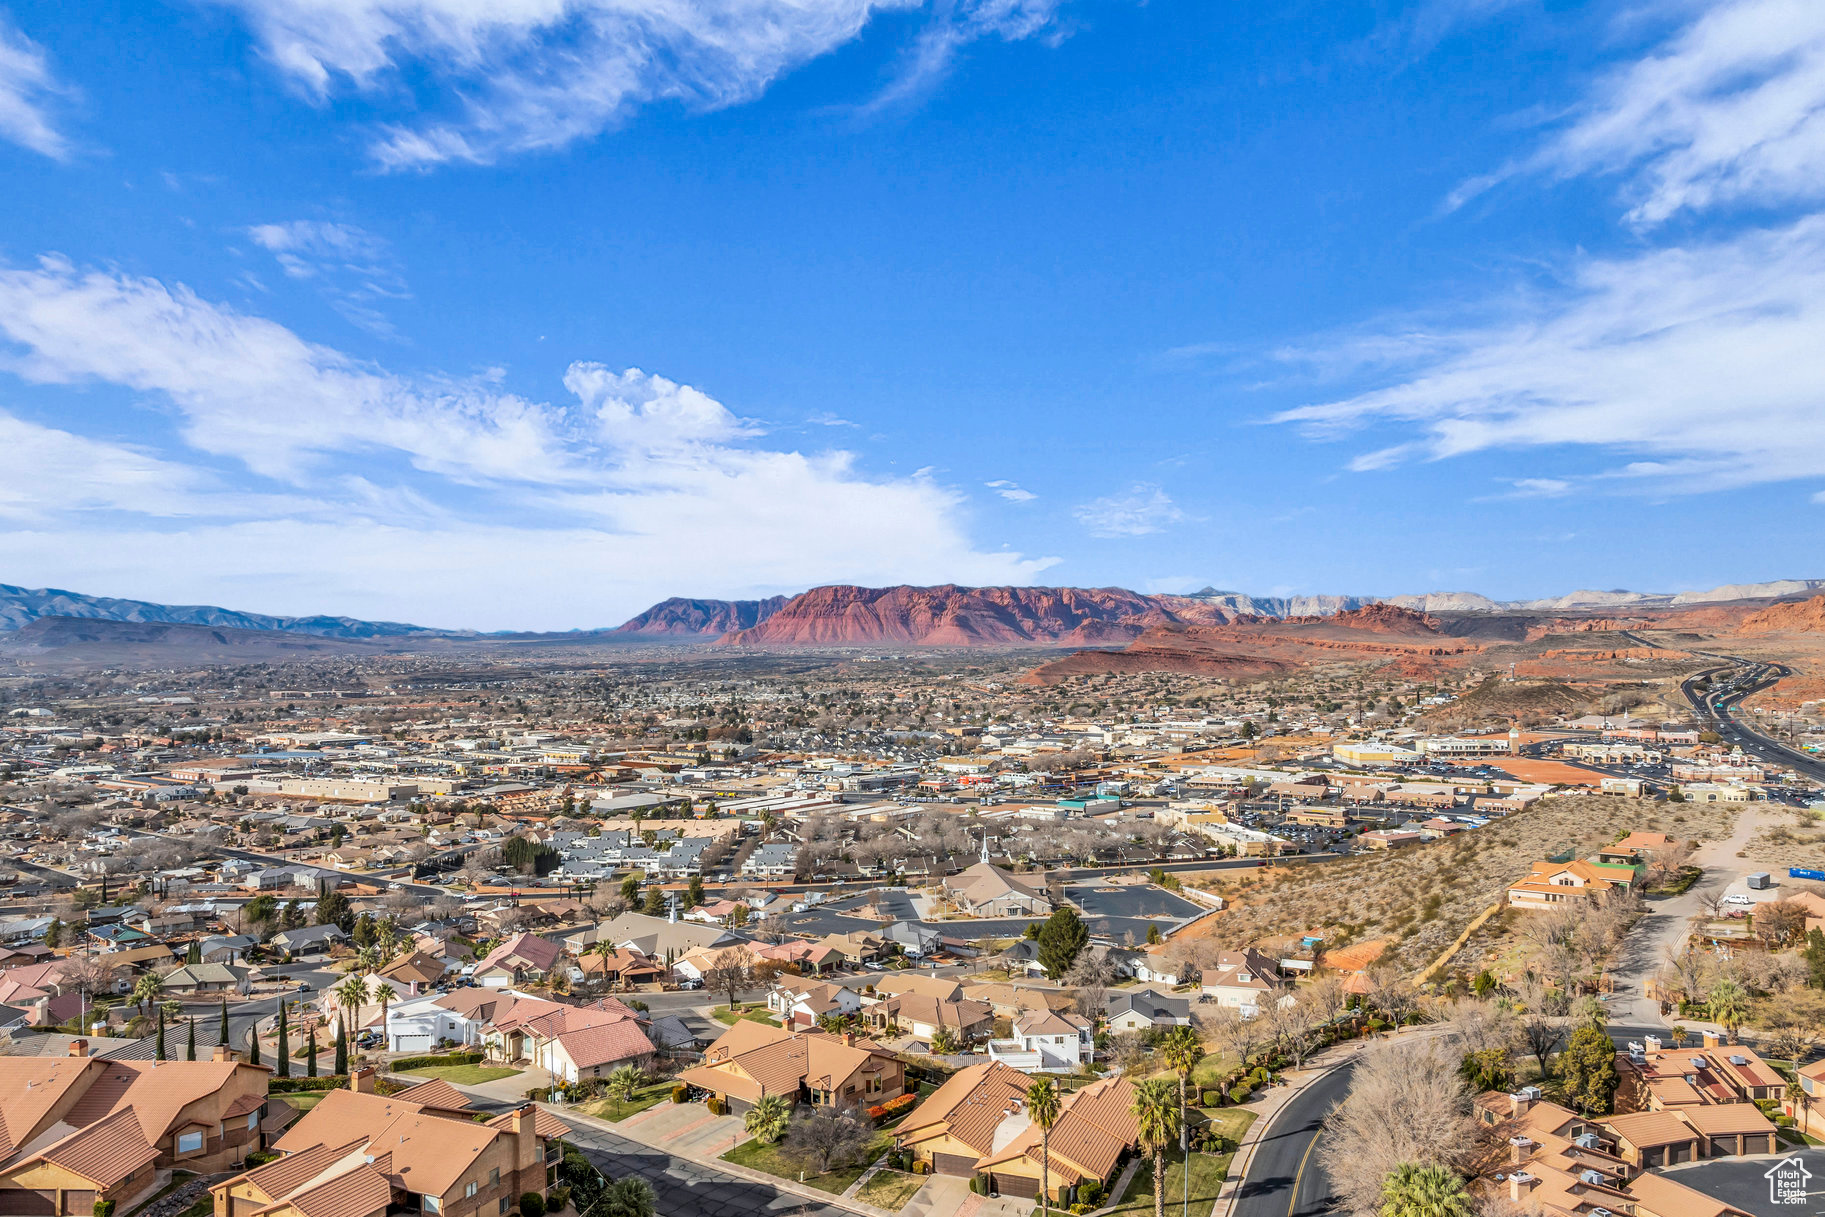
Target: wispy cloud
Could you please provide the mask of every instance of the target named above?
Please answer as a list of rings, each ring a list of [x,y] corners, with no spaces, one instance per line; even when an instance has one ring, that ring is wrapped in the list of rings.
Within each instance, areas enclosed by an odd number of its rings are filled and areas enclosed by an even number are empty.
[[[1014,482],[1006,480],[995,480],[985,483],[986,487],[992,489],[1002,498],[1010,502],[1023,503],[1034,501],[1038,496],[1034,493],[1023,488]]]
[[[560,148],[613,126],[642,105],[663,100],[707,111],[752,100],[783,74],[856,39],[876,12],[920,9],[922,0],[537,0],[480,5],[467,0],[226,0],[245,14],[271,63],[315,99],[327,99],[345,84],[378,97],[413,77],[431,82],[413,110],[442,116],[383,126],[370,147],[376,163],[388,169],[422,168],[452,162],[489,163],[511,154]],[[979,37],[1025,38],[1048,27],[1057,0],[955,0],[939,7],[924,25],[915,79],[941,72],[958,45]]]
[[[1312,357],[1325,368],[1399,378],[1385,387],[1280,414],[1319,438],[1336,438],[1371,424],[1392,425],[1405,433],[1399,442],[1355,458],[1356,469],[1384,468],[1417,458],[1440,459],[1488,449],[1591,445],[1630,457],[1606,476],[1630,484],[1682,492],[1825,474],[1825,219],[1812,216],[1792,225],[1695,247],[1660,250],[1625,259],[1577,258],[1565,270],[1563,289],[1544,293],[1492,322],[1421,330],[1413,327],[1313,348]]]
[[[408,298],[410,293],[388,241],[355,225],[325,221],[303,220],[255,225],[246,231],[252,241],[271,254],[289,278],[312,282],[344,317],[362,328],[383,337],[396,337],[396,331],[379,306],[384,301]]]
[[[1662,4],[1659,11],[1694,16],[1656,50],[1610,73],[1570,109],[1566,123],[1534,153],[1461,185],[1446,204],[1455,207],[1515,174],[1621,176],[1629,221],[1642,227],[1659,224],[1682,212],[1702,212],[1733,204],[1776,205],[1825,199],[1825,7],[1812,0],[1727,0],[1712,5]]]
[[[4,11],[0,9],[0,137],[56,160],[66,160],[71,154],[70,142],[57,128],[50,115],[52,103],[69,90],[55,78],[44,50],[14,26]]]
[[[1074,514],[1092,536],[1103,538],[1133,537],[1156,533],[1184,519],[1184,514],[1159,486],[1145,483],[1134,486],[1124,493],[1095,499],[1076,507]]]
[[[698,388],[643,371],[574,361],[563,378],[570,400],[547,404],[505,392],[497,377],[404,376],[363,362],[173,284],[50,260],[0,274],[0,368],[43,386],[103,382],[139,391],[179,420],[167,450],[154,453],[0,415],[0,518],[34,521],[32,529],[0,530],[0,563],[35,578],[85,586],[113,572],[124,586],[157,587],[162,564],[181,552],[237,552],[237,571],[264,578],[286,604],[347,603],[368,614],[490,627],[610,624],[712,571],[723,594],[832,581],[1027,583],[1055,560],[977,549],[963,528],[964,495],[927,475],[871,476],[848,451],[801,452],[764,445],[759,428]],[[235,461],[248,472],[231,481],[196,452]],[[517,572],[513,581],[474,579],[474,570],[492,566]],[[189,595],[233,596],[204,579]],[[76,517],[98,511],[119,513],[117,523]],[[511,582],[512,598],[490,589]]]

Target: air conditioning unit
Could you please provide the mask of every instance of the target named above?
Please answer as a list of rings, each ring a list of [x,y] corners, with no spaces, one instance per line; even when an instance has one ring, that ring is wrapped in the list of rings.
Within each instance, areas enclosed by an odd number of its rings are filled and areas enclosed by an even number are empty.
[[[1727,1058],[1730,1064],[1737,1067],[1746,1067],[1749,1063],[1748,1058],[1740,1055],[1732,1055]]]
[[[1576,1137],[1573,1142],[1582,1148],[1591,1149],[1600,1148],[1601,1142],[1597,1134],[1590,1132],[1586,1132]]]
[[[1580,1172],[1580,1177],[1582,1181],[1588,1184],[1599,1185],[1604,1185],[1606,1181],[1604,1175],[1597,1171],[1588,1169]]]

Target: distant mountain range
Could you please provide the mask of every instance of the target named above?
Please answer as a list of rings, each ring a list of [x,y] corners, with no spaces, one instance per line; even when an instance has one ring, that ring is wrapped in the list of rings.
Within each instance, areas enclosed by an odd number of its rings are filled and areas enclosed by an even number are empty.
[[[0,630],[14,631],[42,618],[65,618],[223,627],[242,630],[287,632],[350,639],[449,634],[405,623],[367,621],[339,616],[281,617],[200,605],[173,606],[151,602],[95,596],[58,589],[34,589],[0,584]]]
[[[1108,646],[1129,643],[1150,629],[1325,619],[1384,603],[1427,615],[1629,614],[1698,606],[1797,599],[1825,589],[1825,580],[1791,579],[1676,593],[1582,590],[1547,599],[1502,602],[1468,591],[1382,597],[1342,595],[1260,596],[1208,587],[1188,595],[1152,595],[1120,588],[908,586],[877,588],[833,585],[761,600],[724,600],[675,597],[662,601],[614,629],[544,635],[489,635],[332,615],[285,617],[200,605],[173,605],[0,584],[0,634],[15,634],[37,620],[56,619],[188,626],[345,640],[541,639],[558,642],[720,641],[722,645],[743,647],[879,645],[946,646]],[[35,645],[91,643],[86,634],[68,631],[34,634]],[[149,634],[135,645],[158,645]],[[194,637],[181,630],[161,637]]]

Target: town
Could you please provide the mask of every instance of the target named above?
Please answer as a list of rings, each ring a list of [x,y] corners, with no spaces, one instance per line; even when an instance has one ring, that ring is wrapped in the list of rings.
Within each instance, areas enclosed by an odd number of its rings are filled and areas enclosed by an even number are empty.
[[[1422,1135],[1452,1185],[1537,1212],[1679,1217],[1744,1211],[1733,1166],[1812,1139],[1825,1017],[1825,833],[1810,745],[1825,734],[1820,702],[1782,711],[1777,744],[1761,712],[1731,709],[1754,685],[1749,668],[1711,668],[1630,697],[1560,705],[1562,685],[1473,669],[1406,679],[1345,664],[1268,682],[1104,673],[1041,685],[1021,680],[1022,656],[975,652],[747,657],[737,662],[661,650],[458,665],[410,657],[19,677],[5,684],[0,827],[0,1074],[17,1104],[0,1192],[23,1212],[336,1213],[679,1212],[679,1164],[695,1163],[751,1211],[782,1195],[834,1212],[1141,1212],[1171,1203],[1219,1217],[1269,1208],[1244,1182],[1286,1164],[1264,1128],[1337,1104],[1315,1162],[1341,1203],[1371,1209]],[[1718,1164],[1716,1187],[1667,1166]]]

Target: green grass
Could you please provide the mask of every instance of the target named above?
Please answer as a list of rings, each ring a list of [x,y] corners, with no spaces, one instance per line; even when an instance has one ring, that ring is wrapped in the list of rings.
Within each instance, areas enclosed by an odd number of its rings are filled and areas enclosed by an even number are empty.
[[[1233,1154],[1212,1155],[1192,1153],[1190,1208],[1209,1212],[1217,1199],[1225,1175]],[[1152,1159],[1148,1158],[1137,1171],[1118,1205],[1108,1211],[1113,1215],[1117,1214],[1142,1217],[1153,1212],[1154,1206]],[[1165,1201],[1168,1211],[1181,1204],[1183,1172],[1183,1163],[1169,1157],[1166,1164]]]
[[[590,1115],[612,1122],[617,1122],[669,1099],[675,1083],[668,1081],[654,1083],[636,1090],[633,1097],[625,1101],[613,1098],[606,1099],[588,1109]]]
[[[523,1071],[507,1067],[491,1067],[479,1064],[465,1064],[450,1066],[432,1066],[402,1071],[402,1076],[420,1077],[430,1079],[441,1078],[457,1085],[475,1085],[517,1075]]]
[[[1204,1109],[1212,1130],[1239,1143],[1248,1129],[1259,1116],[1255,1111],[1231,1107],[1219,1109]]]
[[[777,1020],[765,1005],[748,1005],[733,1011],[725,1007],[714,1011],[712,1017],[726,1025],[733,1026],[736,1022],[744,1020],[779,1025]]]
[[[1213,1089],[1217,1087],[1219,1080],[1233,1073],[1237,1066],[1237,1058],[1231,1053],[1223,1052],[1206,1055],[1193,1070],[1193,1084],[1200,1089]],[[1177,1075],[1172,1073],[1175,1083]]]
[[[882,1170],[877,1172],[857,1191],[856,1199],[890,1211],[899,1211],[925,1183],[926,1178],[894,1171]]]
[[[801,1169],[797,1161],[787,1157],[783,1145],[767,1146],[756,1140],[747,1140],[721,1156],[724,1160],[788,1180],[797,1181]],[[805,1186],[840,1196],[892,1145],[892,1135],[878,1133],[854,1165],[818,1175],[806,1169],[803,1182]]]

